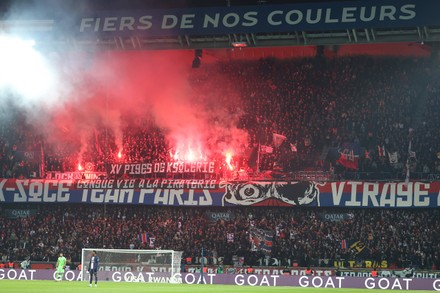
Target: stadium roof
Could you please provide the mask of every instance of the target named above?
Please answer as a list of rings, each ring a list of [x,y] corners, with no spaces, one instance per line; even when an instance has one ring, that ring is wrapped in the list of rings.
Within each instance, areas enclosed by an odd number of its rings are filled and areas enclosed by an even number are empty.
[[[0,11],[5,11],[15,7],[21,9],[38,6],[43,7],[63,6],[78,9],[108,10],[119,9],[160,9],[177,8],[200,7],[238,6],[249,5],[285,4],[300,3],[336,2],[345,2],[356,1],[354,0],[2,0],[0,3]]]

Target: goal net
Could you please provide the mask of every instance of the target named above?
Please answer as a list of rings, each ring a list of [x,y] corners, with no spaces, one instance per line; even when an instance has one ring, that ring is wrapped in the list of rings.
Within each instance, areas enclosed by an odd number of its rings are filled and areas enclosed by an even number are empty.
[[[104,281],[133,282],[167,282],[176,283],[175,274],[180,273],[182,253],[181,251],[165,250],[149,250],[115,249],[85,248],[82,251],[81,263],[82,267],[82,280],[89,280],[90,276],[88,269],[93,250],[99,258],[99,262],[98,281]]]

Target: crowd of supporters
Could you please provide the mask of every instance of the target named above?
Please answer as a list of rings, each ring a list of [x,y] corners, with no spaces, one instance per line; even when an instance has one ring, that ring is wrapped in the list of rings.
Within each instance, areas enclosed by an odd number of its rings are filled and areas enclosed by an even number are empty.
[[[290,266],[296,263],[301,266],[334,266],[334,261],[349,260],[370,260],[380,262],[385,260],[390,267],[406,267],[410,266],[421,269],[437,269],[440,264],[440,233],[437,228],[440,223],[439,210],[433,209],[405,210],[371,209],[356,210],[342,209],[326,209],[240,208],[233,208],[220,211],[228,214],[228,218],[210,222],[209,213],[219,211],[215,209],[110,205],[106,206],[86,205],[29,205],[30,217],[14,219],[4,216],[0,216],[0,255],[3,262],[10,260],[19,261],[30,257],[31,261],[55,261],[58,253],[63,252],[74,263],[80,261],[82,247],[92,247],[134,249],[172,249],[184,252],[183,258],[196,260],[201,254],[202,246],[210,263],[233,265],[234,255],[244,260],[244,265],[257,266],[266,254],[281,261],[277,265]],[[270,253],[255,248],[250,241],[252,228],[263,229],[273,235],[273,243]],[[336,213],[345,215],[337,220],[328,220]],[[15,207],[11,205],[2,207],[3,211]]]
[[[351,175],[343,165],[325,160],[328,150],[349,143],[359,145],[359,156],[358,171],[375,174],[390,173],[405,177],[406,169],[410,168],[411,174],[425,174],[440,173],[439,136],[440,123],[436,110],[439,104],[439,71],[436,59],[364,57],[329,58],[316,58],[293,60],[264,59],[259,61],[244,61],[203,65],[188,76],[195,95],[202,97],[209,95],[229,106],[225,111],[238,114],[237,127],[249,133],[249,140],[238,167],[249,165],[255,170],[258,157],[260,170],[281,170],[289,172],[307,170],[334,170],[339,177],[346,178]],[[0,171],[3,178],[28,177],[50,171],[77,171],[78,153],[69,153],[61,146],[53,146],[40,137],[34,136],[32,130],[18,114],[2,124],[0,131]],[[124,155],[122,159],[117,157],[118,150],[113,132],[105,127],[100,131],[95,130],[89,138],[88,148],[82,155],[84,162],[92,162],[96,171],[105,171],[105,163],[122,162],[166,161],[170,159],[169,150],[173,148],[166,139],[164,131],[154,123],[151,117],[142,117],[143,121],[135,121],[127,115],[122,117],[122,126]],[[274,146],[273,133],[284,136],[286,140],[271,153],[262,153],[257,157],[252,151],[259,145]],[[32,158],[16,154],[17,150],[23,153],[32,154]],[[397,154],[397,162],[390,159],[389,154]],[[410,142],[413,160],[408,160]],[[42,164],[45,170],[39,170]]]

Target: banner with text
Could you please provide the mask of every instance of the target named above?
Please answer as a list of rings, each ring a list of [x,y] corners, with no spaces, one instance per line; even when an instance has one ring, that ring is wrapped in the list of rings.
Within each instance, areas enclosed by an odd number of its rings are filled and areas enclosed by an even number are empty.
[[[205,214],[210,222],[225,221],[231,221],[235,219],[234,213],[230,212],[232,211],[217,212],[207,211]]]
[[[423,208],[440,206],[440,182],[400,182],[376,183],[352,181],[319,183],[311,181],[250,181],[240,182],[211,180],[161,179],[130,179],[80,180],[0,179],[0,202],[11,203],[30,203],[34,202],[49,203],[90,203],[135,204],[178,206],[293,206],[337,207]],[[340,219],[340,215],[331,215],[331,217]]]
[[[106,271],[98,271],[98,279],[113,282],[171,283],[178,284],[216,284],[246,286],[258,286],[275,287],[282,286],[303,287],[326,288],[351,288],[374,289],[409,290],[425,290],[440,291],[440,279],[392,278],[353,277],[337,276],[295,276],[273,275],[241,274],[220,274],[208,273],[204,274],[196,273],[177,273],[173,274],[162,272],[156,272]],[[7,269],[0,269],[0,280],[19,280],[23,281],[44,280],[55,280],[55,276],[56,272],[52,270],[29,270]],[[68,282],[81,280],[88,277],[82,275],[82,271],[77,271],[67,270],[62,279]]]
[[[108,175],[104,172],[92,172],[86,171],[84,172],[47,172],[46,175],[46,179],[53,179],[70,180],[81,179],[94,180],[104,178]]]
[[[215,174],[215,162],[211,161],[195,162],[186,162],[180,161],[178,162],[168,162],[146,163],[117,164],[110,164],[107,170],[109,175],[120,175],[124,174],[131,175],[141,175],[164,174],[175,174],[190,173]]]
[[[320,213],[318,214],[321,220],[326,221],[338,222],[341,221],[353,220],[354,218],[354,214],[352,213]]]
[[[6,218],[16,219],[17,218],[25,218],[33,216],[37,214],[37,210],[35,209],[5,209],[3,212],[3,216]]]
[[[358,28],[394,28],[434,25],[439,25],[437,13],[440,9],[439,1],[430,0],[412,2],[396,0],[370,0],[368,1],[350,1],[311,3],[294,3],[287,5],[266,5],[219,7],[204,7],[181,9],[171,9],[163,10],[155,9],[141,10],[100,11],[85,13],[78,18],[73,19],[70,25],[77,36],[116,35],[125,35],[129,36],[138,35],[158,36],[185,35],[206,35],[244,33],[287,32],[307,30],[321,31],[342,30]]]
[[[23,16],[16,16],[18,19],[9,19],[5,25],[19,28],[22,34],[31,33],[35,34],[58,33],[80,38],[117,37],[127,37],[142,36],[151,37],[192,35],[203,36],[226,34],[255,33],[266,33],[312,31],[326,31],[377,28],[410,28],[440,25],[437,11],[440,11],[440,2],[435,0],[413,1],[391,0],[371,0],[367,1],[347,1],[314,3],[294,3],[282,5],[258,5],[246,6],[196,7],[177,9],[157,9],[143,8],[132,9],[127,3],[127,8],[100,10],[87,9],[82,11],[80,6],[70,14],[75,17],[60,17],[59,6],[47,6],[44,10],[34,13],[31,19],[27,19]]]

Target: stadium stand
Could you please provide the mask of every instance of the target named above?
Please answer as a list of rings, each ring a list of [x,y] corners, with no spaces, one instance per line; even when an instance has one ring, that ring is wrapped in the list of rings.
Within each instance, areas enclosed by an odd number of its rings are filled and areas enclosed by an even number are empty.
[[[233,265],[234,256],[245,258],[243,265],[257,266],[260,259],[266,259],[263,251],[252,251],[248,228],[255,226],[271,231],[274,235],[271,256],[282,262],[278,265],[291,267],[294,263],[302,267],[334,267],[336,262],[352,259],[360,263],[360,267],[365,267],[365,260],[380,262],[387,261],[387,267],[396,268],[413,267],[419,269],[435,269],[439,267],[440,235],[438,228],[440,216],[438,209],[419,209],[415,210],[395,209],[367,209],[357,210],[337,208],[331,209],[317,208],[232,208],[227,210],[231,220],[222,219],[211,223],[206,214],[220,209],[110,205],[106,206],[86,205],[46,205],[37,204],[28,206],[36,211],[34,215],[27,218],[15,219],[0,217],[0,252],[3,261],[25,259],[30,256],[31,260],[37,262],[55,262],[58,252],[63,251],[73,263],[78,263],[82,247],[93,247],[133,249],[158,249],[165,248],[184,251],[183,258],[198,259],[202,245],[208,258],[208,265]],[[338,221],[327,221],[321,215],[343,212],[348,218]],[[358,242],[363,242],[365,248],[359,251]],[[341,244],[343,240],[347,243],[346,248]]]
[[[238,126],[249,133],[249,141],[243,156],[236,159],[239,167],[257,169],[252,151],[258,144],[274,146],[273,133],[287,137],[287,141],[270,153],[261,153],[259,171],[279,170],[293,174],[303,171],[333,171],[336,179],[405,179],[408,160],[412,179],[427,179],[440,172],[439,149],[439,120],[435,112],[438,101],[438,70],[430,58],[376,57],[361,56],[329,59],[295,59],[291,60],[263,59],[259,61],[249,61],[209,64],[198,70],[196,78],[190,77],[194,91],[202,97],[208,94],[215,97],[238,97],[238,102],[227,110],[243,109]],[[44,138],[33,135],[32,128],[21,115],[10,115],[9,124],[3,124],[0,131],[1,155],[0,166],[2,178],[27,178],[53,171],[75,171],[77,167],[78,150],[73,152],[65,146],[52,147]],[[171,147],[164,137],[164,133],[147,117],[135,126],[129,117],[123,117],[124,162],[165,161]],[[118,150],[114,142],[114,136],[109,129],[103,129],[90,137],[88,148],[83,155],[83,162],[92,162],[95,171],[105,171],[105,165],[116,162]],[[358,146],[359,163],[355,170],[328,159],[331,149],[340,148],[347,143]],[[39,170],[42,164],[39,153],[44,152],[44,170]],[[409,141],[412,142],[412,157],[408,152]],[[27,151],[36,155],[31,158],[24,156]],[[221,81],[223,87],[214,86]]]
[[[275,146],[273,132],[285,136],[289,144],[283,144],[272,153],[261,154],[260,171],[284,171],[294,178],[304,172],[330,172],[334,175],[326,179],[404,180],[408,165],[412,179],[427,179],[440,173],[439,146],[440,121],[436,111],[439,105],[439,71],[430,59],[361,56],[347,58],[286,60],[275,59],[211,64],[202,67],[191,84],[202,97],[208,94],[220,98],[224,96],[240,96],[239,103],[227,110],[232,111],[238,106],[243,110],[238,127],[250,133],[245,157],[238,159],[238,167],[255,167],[252,151],[258,144]],[[345,221],[323,221],[319,214],[336,212],[331,209],[233,208],[228,210],[233,219],[209,223],[206,215],[207,209],[135,206],[51,205],[29,205],[38,212],[29,218],[11,219],[0,217],[0,251],[3,261],[25,259],[30,256],[32,261],[52,262],[61,250],[75,263],[79,262],[81,247],[130,248],[164,248],[184,251],[184,259],[197,259],[203,245],[212,264],[220,258],[225,265],[232,265],[236,256],[246,256],[243,264],[255,266],[266,256],[260,251],[252,251],[248,232],[250,227],[257,224],[274,233],[271,256],[280,260],[281,267],[287,265],[332,267],[335,263],[348,259],[381,261],[386,260],[390,267],[416,267],[422,269],[435,269],[439,267],[439,210],[371,209],[356,210],[338,209],[337,212],[355,216]],[[36,136],[19,112],[9,116],[0,127],[0,169],[2,178],[25,178],[38,177],[42,163],[25,152],[44,153],[44,173],[54,171],[65,172],[77,170],[77,154],[60,145],[57,149],[46,142],[44,137]],[[134,126],[128,117],[124,117],[123,142],[125,153],[123,162],[164,161],[170,148],[162,132],[149,117]],[[105,165],[116,162],[117,149],[112,132],[107,129],[90,136],[89,148],[83,153],[84,161],[93,163],[95,171],[105,171]],[[348,169],[341,163],[328,160],[328,154],[332,148],[340,148],[344,143],[357,144],[361,150],[357,170]],[[410,141],[415,155],[413,161],[407,148]],[[397,160],[392,162],[390,154],[397,154]],[[147,243],[140,240],[145,232]],[[15,208],[5,204],[2,208]],[[98,152],[98,145],[105,146]],[[221,81],[223,87],[215,87]]]

